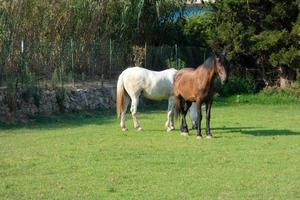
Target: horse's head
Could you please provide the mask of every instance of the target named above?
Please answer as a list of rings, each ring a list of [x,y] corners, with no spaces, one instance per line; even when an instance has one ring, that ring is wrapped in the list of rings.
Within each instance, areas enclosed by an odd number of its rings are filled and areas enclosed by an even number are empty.
[[[221,80],[221,83],[224,84],[227,82],[228,72],[228,66],[224,63],[226,62],[225,58],[225,54],[224,56],[223,54],[219,56],[215,56],[215,65],[216,71],[219,76]]]

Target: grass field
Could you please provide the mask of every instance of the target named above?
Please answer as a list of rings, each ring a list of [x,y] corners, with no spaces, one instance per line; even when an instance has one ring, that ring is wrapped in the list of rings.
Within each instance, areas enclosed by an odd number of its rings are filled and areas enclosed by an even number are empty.
[[[162,109],[148,110],[142,110],[139,116],[142,125],[145,131],[137,132],[132,127],[132,121],[128,116],[126,120],[129,130],[125,135],[120,129],[115,115],[106,111],[99,112],[95,115],[83,114],[70,114],[39,120],[28,125],[0,126],[0,199],[180,199],[300,199],[300,104],[287,104],[283,105],[223,103],[218,103],[212,107],[212,132],[215,137],[211,140],[204,139],[200,141],[196,140],[196,131],[192,129],[190,137],[180,136],[178,130],[168,133],[163,130],[165,118],[165,113]]]

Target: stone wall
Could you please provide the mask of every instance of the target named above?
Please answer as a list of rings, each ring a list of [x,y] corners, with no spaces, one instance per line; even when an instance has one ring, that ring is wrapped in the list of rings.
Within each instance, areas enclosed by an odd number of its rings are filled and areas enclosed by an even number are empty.
[[[48,116],[59,112],[63,110],[65,112],[75,111],[90,110],[96,110],[101,108],[110,109],[115,109],[116,82],[108,82],[104,83],[92,83],[81,85],[77,84],[76,86],[66,86],[65,88],[66,90],[64,100],[60,105],[57,99],[57,91],[53,89],[47,89],[43,88],[40,93],[38,106],[33,97],[26,99],[22,96],[22,91],[18,91],[15,96],[14,100],[8,97],[6,88],[0,89],[0,121],[5,122],[16,121],[23,120],[29,117],[33,117],[39,115],[44,115]]]

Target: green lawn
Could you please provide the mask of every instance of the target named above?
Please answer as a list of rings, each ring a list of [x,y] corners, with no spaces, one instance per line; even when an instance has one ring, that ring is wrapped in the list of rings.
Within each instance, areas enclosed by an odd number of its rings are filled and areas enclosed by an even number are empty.
[[[178,130],[168,133],[163,130],[166,113],[162,110],[144,110],[138,115],[145,131],[137,132],[132,127],[132,121],[128,116],[126,120],[129,130],[125,135],[120,129],[115,115],[107,112],[100,112],[96,116],[83,114],[68,115],[47,119],[43,119],[26,126],[19,125],[14,127],[2,126],[0,130],[0,199],[154,199],[300,199],[300,104],[279,105],[257,104],[252,105],[248,104],[215,104],[212,109],[212,131],[214,136],[212,140],[204,139],[200,141],[196,140],[196,131],[192,129],[190,137],[181,136]],[[177,121],[176,128],[180,127]]]

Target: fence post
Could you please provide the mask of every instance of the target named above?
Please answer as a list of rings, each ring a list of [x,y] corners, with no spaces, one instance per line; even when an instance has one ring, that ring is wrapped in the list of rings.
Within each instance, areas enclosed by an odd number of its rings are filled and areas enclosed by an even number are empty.
[[[145,45],[144,49],[145,47],[144,61],[144,68],[148,67],[147,66],[147,42],[145,42]]]
[[[21,43],[21,52],[23,56],[24,50],[24,40],[22,40]]]
[[[71,39],[71,63],[72,77],[72,81],[74,88],[75,86],[75,78],[74,75],[75,77],[74,68],[74,45],[72,37]]]
[[[178,69],[178,53],[177,44],[175,44],[175,53],[176,65],[176,69]]]
[[[112,69],[112,42],[110,38],[109,43],[109,74],[111,79],[112,71],[111,72]]]
[[[20,79],[21,83],[21,88],[25,87],[24,86],[24,82],[25,82],[24,78],[24,74],[26,73],[25,69],[26,71],[25,66],[25,61],[23,60],[25,60],[24,56],[25,58],[24,53],[24,41],[22,38],[21,43],[21,62],[20,66],[21,70],[21,78],[20,76],[21,80]]]

